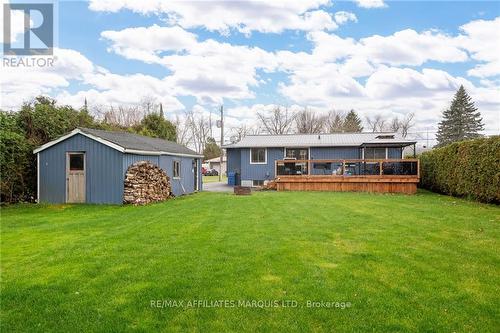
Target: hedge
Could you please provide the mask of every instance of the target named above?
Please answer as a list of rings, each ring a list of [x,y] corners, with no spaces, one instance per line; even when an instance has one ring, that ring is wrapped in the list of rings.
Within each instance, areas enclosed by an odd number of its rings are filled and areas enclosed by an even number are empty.
[[[500,135],[488,138],[484,138],[454,143],[422,154],[420,158],[421,172],[421,181],[420,186],[429,190],[455,196],[466,197],[483,202],[500,203]]]

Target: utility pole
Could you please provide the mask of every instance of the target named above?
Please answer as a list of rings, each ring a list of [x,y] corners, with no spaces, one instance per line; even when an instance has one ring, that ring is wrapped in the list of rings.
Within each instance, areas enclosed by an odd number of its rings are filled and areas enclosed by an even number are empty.
[[[223,109],[223,105],[221,105],[220,110],[220,119],[221,137],[220,148],[221,146],[220,153],[221,151],[220,158],[219,178],[219,182],[223,181],[222,180],[222,175],[223,167],[222,169],[223,163],[223,149],[222,149],[224,142],[224,122]]]

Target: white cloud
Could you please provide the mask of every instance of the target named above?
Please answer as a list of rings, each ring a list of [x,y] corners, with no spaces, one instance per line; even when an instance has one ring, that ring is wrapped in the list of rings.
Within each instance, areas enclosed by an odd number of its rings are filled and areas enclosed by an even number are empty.
[[[386,5],[383,0],[355,0],[356,4],[357,2],[358,7],[367,8],[381,8],[386,7]]]
[[[248,35],[253,31],[265,33],[279,33],[288,29],[309,31],[326,29],[331,30],[336,29],[337,25],[329,13],[318,8],[330,4],[330,0],[299,0],[287,1],[283,0],[263,1],[166,1],[156,0],[144,1],[122,0],[91,0],[89,6],[90,10],[99,11],[116,12],[123,9],[127,9],[142,14],[151,14],[166,15],[168,24],[177,25],[187,29],[196,28],[204,28],[210,31],[217,31],[225,35],[229,34],[232,29]]]
[[[196,42],[196,35],[186,31],[179,27],[161,27],[157,25],[149,27],[143,27],[129,28],[119,31],[103,31],[100,36],[113,42],[110,50],[127,58],[134,59],[139,59],[146,62],[159,62],[159,58],[158,53],[168,51],[181,51],[192,47]]]
[[[460,49],[460,45],[457,39],[438,32],[426,31],[419,33],[411,29],[407,29],[395,33],[389,36],[381,36],[377,35],[361,39],[360,42],[363,46],[363,51],[367,58],[374,62],[396,65],[412,65],[417,66],[431,60],[441,62],[462,62],[468,59],[467,53]]]
[[[131,28],[120,31],[107,31],[101,36],[111,41],[110,50],[129,58],[163,65],[173,73],[168,77],[171,84],[176,87],[176,94],[195,96],[200,103],[222,103],[222,98],[237,99],[251,98],[255,96],[250,88],[260,85],[257,70],[270,71],[278,65],[274,55],[257,47],[240,46],[223,43],[211,39],[201,42],[196,41],[196,36],[187,32],[183,33],[183,29],[177,27],[174,34],[178,37],[175,44],[169,42],[174,28],[153,26],[149,28]],[[158,54],[170,50],[183,51],[175,54],[163,55]],[[133,36],[140,36],[143,40],[137,44]],[[151,30],[155,33],[142,33]]]
[[[471,53],[471,57],[476,60],[482,62],[472,69],[468,71],[468,75],[480,77],[487,77],[500,75],[500,16],[495,19],[490,21],[484,20],[479,20],[473,21],[461,26],[460,28],[465,34],[464,36],[460,36],[459,39],[462,46]]]
[[[94,66],[87,58],[77,51],[65,49],[55,49],[53,53],[57,56],[53,67],[15,67],[1,66],[0,85],[2,88],[2,99],[0,107],[7,109],[18,107],[23,101],[28,100],[40,94],[46,94],[56,89],[69,87],[71,80],[83,80],[84,76],[95,70]]]
[[[351,12],[341,11],[337,12],[334,14],[335,22],[339,25],[341,25],[348,22],[348,21],[357,22],[357,18],[355,14]]]

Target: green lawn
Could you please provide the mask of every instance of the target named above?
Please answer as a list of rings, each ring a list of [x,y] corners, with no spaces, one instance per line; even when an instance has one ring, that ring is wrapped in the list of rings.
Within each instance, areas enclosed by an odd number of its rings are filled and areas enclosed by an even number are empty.
[[[259,192],[246,197],[222,193],[200,193],[145,207],[76,205],[38,206],[15,206],[1,209],[1,331],[55,331],[60,332],[89,331],[268,332],[333,332],[407,332],[497,332],[500,325],[500,208],[424,192],[413,196],[352,193],[293,193]],[[159,308],[150,306],[153,300],[185,301],[184,306]],[[343,302],[344,307],[307,307],[307,301]],[[211,302],[212,307],[187,306],[190,299]],[[273,301],[288,301],[289,307],[282,307]]]
[[[205,183],[215,182],[219,182],[219,176],[202,176],[202,182]],[[223,175],[222,178],[222,182],[226,182],[227,184],[227,176]]]

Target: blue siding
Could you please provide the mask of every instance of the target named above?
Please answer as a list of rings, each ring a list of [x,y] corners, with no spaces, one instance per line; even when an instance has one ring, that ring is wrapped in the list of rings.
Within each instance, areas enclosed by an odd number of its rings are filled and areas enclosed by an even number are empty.
[[[361,149],[358,147],[311,147],[310,152],[310,159],[361,159]]]
[[[250,164],[250,149],[246,148],[241,150],[240,154],[241,162],[241,180],[269,180],[275,178],[275,161],[278,160],[283,159],[284,155],[284,151],[283,148],[267,148],[267,164]]]
[[[227,149],[226,153],[227,157],[227,170],[228,172],[232,171],[240,173],[241,171],[241,151],[240,149],[236,149],[232,148],[234,149]]]
[[[283,159],[284,155],[284,149],[280,147],[267,148],[267,163],[263,165],[261,164],[250,164],[250,148],[231,148],[227,149],[227,155],[228,171],[233,171],[240,172],[241,176],[241,180],[262,180],[273,179],[275,176],[275,161]],[[310,159],[316,160],[323,159],[362,159],[362,149],[359,147],[310,147]],[[388,158],[393,158],[398,159],[402,157],[402,148],[388,148]],[[321,172],[319,171],[312,171],[315,173]]]
[[[66,200],[66,152],[85,152],[86,184],[86,202],[91,203],[110,203],[121,204],[123,195],[123,184],[124,176],[122,172],[122,153],[114,149],[79,134],[78,134],[51,147],[39,152],[40,164],[39,176],[40,188],[40,202],[59,203],[64,203]]]
[[[191,193],[195,191],[193,162],[194,158],[188,157],[173,156],[167,155],[161,155],[160,158],[160,167],[165,170],[170,179],[172,187],[172,192],[177,196]],[[173,163],[174,159],[181,162],[181,170],[180,179],[173,179]],[[201,163],[199,159],[196,159],[198,163],[199,168],[198,177],[199,185],[201,182]],[[199,188],[201,189],[201,185]]]

